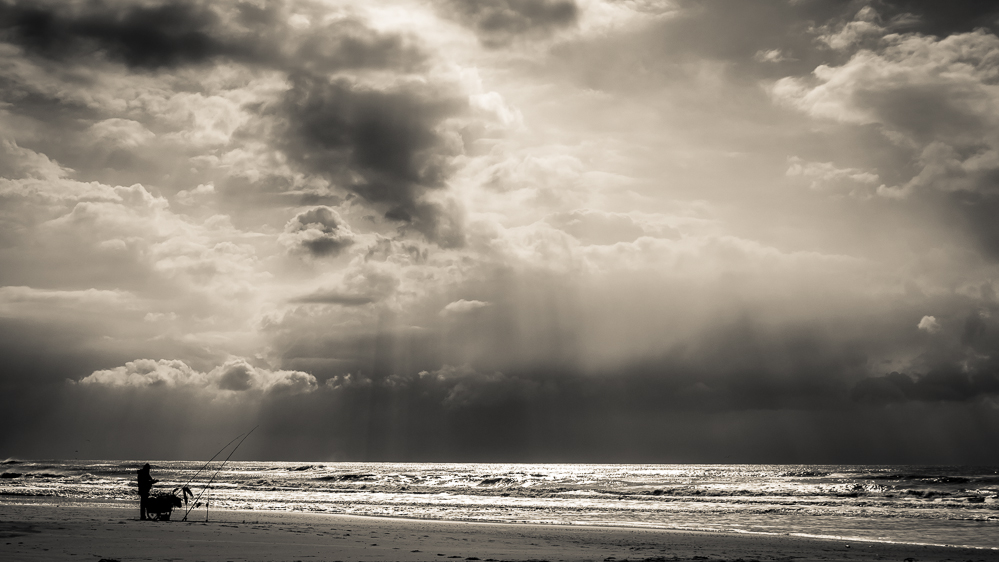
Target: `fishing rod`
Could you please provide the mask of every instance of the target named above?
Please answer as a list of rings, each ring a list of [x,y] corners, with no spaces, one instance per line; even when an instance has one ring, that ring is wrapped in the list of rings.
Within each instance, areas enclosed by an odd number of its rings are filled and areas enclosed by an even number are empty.
[[[218,469],[194,501],[195,502],[187,511],[183,519],[186,521],[187,517],[191,510],[193,510],[202,496],[209,488],[211,484],[231,457],[247,437],[260,426],[258,425],[245,435],[233,449],[221,464]],[[206,513],[206,522],[207,520],[207,511]]]
[[[245,434],[241,433],[234,438],[222,448],[207,462],[195,473],[181,489],[185,490],[185,505],[187,502],[186,491],[188,490],[188,486],[204,469],[208,467],[213,460],[234,442]],[[182,521],[186,521],[187,515],[186,513]]]
[[[211,462],[215,460],[216,457],[238,439],[244,435],[242,432],[233,439],[222,448],[207,462],[195,473],[195,475],[190,478],[187,483],[185,483],[183,487],[187,487],[204,469],[208,467]]]

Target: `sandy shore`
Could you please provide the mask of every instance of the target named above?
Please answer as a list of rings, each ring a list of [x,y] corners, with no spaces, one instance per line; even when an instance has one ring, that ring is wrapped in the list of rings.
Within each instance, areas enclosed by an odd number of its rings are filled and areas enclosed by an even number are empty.
[[[137,509],[108,506],[0,506],[0,561],[65,560],[96,562],[102,559],[122,561],[153,560],[342,561],[541,560],[557,561],[654,560],[834,560],[999,561],[999,551],[823,540],[784,536],[767,536],[593,527],[470,523],[359,517],[335,515],[244,511],[216,511],[205,524],[203,511],[190,515],[199,521],[150,522],[137,520]]]

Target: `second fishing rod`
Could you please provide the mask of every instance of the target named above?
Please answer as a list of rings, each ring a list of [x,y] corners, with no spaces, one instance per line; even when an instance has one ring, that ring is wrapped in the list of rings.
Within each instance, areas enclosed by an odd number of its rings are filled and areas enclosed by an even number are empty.
[[[185,513],[182,521],[187,521],[188,514],[197,506],[200,499],[210,487],[212,483],[238,448],[259,426],[256,426],[245,434],[221,464],[197,497]],[[231,442],[214,456],[217,456],[229,446],[235,439]],[[208,520],[208,510],[206,501],[206,523]],[[211,460],[205,466],[207,467]],[[240,437],[238,435],[236,439]]]

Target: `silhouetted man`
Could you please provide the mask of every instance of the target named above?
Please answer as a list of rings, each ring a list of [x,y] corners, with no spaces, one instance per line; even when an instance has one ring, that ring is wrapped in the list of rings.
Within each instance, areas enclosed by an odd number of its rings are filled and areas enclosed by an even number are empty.
[[[138,487],[138,493],[140,497],[140,520],[147,520],[147,514],[146,509],[147,507],[147,502],[151,489],[152,485],[159,481],[152,479],[150,472],[150,466],[147,462],[142,468],[137,471]]]

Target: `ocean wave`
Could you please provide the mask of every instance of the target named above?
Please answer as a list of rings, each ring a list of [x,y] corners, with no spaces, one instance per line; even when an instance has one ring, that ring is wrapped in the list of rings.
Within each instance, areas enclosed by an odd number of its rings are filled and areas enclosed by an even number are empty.
[[[933,476],[915,473],[896,473],[892,474],[873,474],[865,477],[874,480],[930,480],[934,478]]]
[[[937,484],[960,484],[967,483],[971,481],[971,479],[966,477],[952,476],[933,477],[930,481]]]
[[[795,471],[788,471],[778,474],[782,477],[811,478],[824,477],[828,477],[831,473],[825,471],[807,470],[797,470]]]
[[[897,473],[893,474],[871,474],[864,478],[874,480],[899,481],[910,481],[930,485],[948,485],[972,483],[983,484],[999,484],[999,475],[992,474],[976,475],[960,475],[950,474],[936,475],[924,473]]]
[[[478,486],[490,486],[508,484],[513,484],[519,482],[513,478],[503,477],[496,477],[492,478],[485,478],[478,482]]]
[[[370,482],[376,480],[376,475],[372,474],[335,474],[333,475],[327,475],[314,478],[314,480],[344,482]]]
[[[32,490],[13,491],[5,490],[0,490],[0,496],[15,497],[57,497],[58,494],[51,492],[47,492]]]

